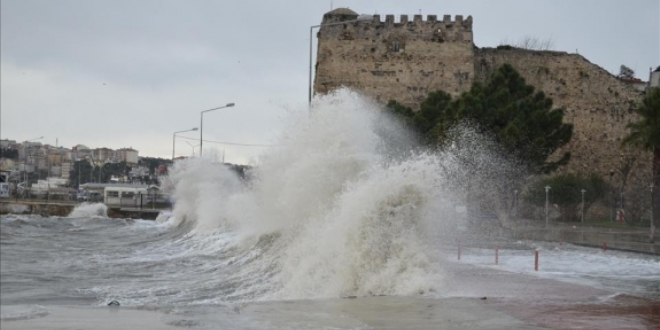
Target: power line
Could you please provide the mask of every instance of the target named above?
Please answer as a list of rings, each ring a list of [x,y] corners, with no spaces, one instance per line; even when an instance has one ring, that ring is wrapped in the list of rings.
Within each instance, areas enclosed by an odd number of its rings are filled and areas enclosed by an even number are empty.
[[[253,147],[273,147],[272,145],[254,144],[246,144],[242,143],[226,142],[220,141],[208,140],[204,139],[203,142],[207,142],[220,144],[236,146]],[[182,136],[176,136],[179,138],[198,141],[200,139],[188,137]]]

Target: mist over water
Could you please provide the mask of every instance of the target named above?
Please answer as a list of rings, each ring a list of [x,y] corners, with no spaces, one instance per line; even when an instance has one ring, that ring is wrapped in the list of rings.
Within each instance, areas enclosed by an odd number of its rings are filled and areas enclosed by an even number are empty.
[[[257,299],[290,299],[377,295],[405,295],[435,291],[443,275],[434,262],[438,235],[455,227],[454,206],[462,203],[453,189],[456,166],[453,157],[414,151],[414,138],[393,120],[388,119],[376,104],[354,92],[345,89],[316,100],[311,115],[304,113],[292,114],[291,121],[272,149],[261,157],[251,173],[249,182],[241,182],[225,168],[199,159],[178,162],[169,176],[174,189],[175,203],[172,221],[176,224],[193,223],[192,235],[201,235],[222,231],[233,232],[235,251],[250,251],[251,259],[243,262],[242,273],[259,278]]]
[[[107,218],[107,206],[102,203],[82,203],[74,208],[68,216],[68,217],[72,218],[97,217],[103,217]]]

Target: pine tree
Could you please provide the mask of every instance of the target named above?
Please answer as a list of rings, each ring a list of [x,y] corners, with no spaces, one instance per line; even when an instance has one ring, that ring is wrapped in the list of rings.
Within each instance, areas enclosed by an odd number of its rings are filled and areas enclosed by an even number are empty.
[[[515,156],[520,165],[524,166],[532,173],[550,173],[570,160],[570,153],[565,152],[557,160],[549,161],[548,157],[571,140],[573,129],[572,125],[563,123],[564,109],[560,108],[554,109],[552,100],[526,82],[511,65],[505,64],[496,71],[485,84],[475,82],[468,91],[453,101],[448,93],[440,91],[432,92],[422,103],[419,111],[415,112],[393,100],[388,103],[388,110],[401,117],[422,136],[430,146],[440,146],[449,141],[448,133],[452,127],[461,124],[469,124],[487,136],[492,137],[499,146],[508,154]]]

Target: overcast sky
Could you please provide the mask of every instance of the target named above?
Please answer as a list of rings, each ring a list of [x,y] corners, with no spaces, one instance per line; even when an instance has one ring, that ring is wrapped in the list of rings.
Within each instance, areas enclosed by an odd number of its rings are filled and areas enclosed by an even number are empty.
[[[0,138],[20,141],[45,136],[41,142],[69,147],[79,143],[92,147],[134,147],[143,156],[171,157],[173,132],[200,126],[200,111],[234,102],[235,107],[204,114],[204,139],[247,144],[268,145],[278,133],[289,111],[306,111],[308,81],[309,27],[320,23],[323,14],[333,8],[348,7],[359,13],[397,16],[401,14],[473,15],[474,43],[480,47],[494,47],[504,40],[516,40],[527,35],[553,40],[556,50],[580,53],[590,61],[615,74],[622,63],[634,69],[638,77],[647,81],[649,68],[660,65],[660,0],[556,0],[440,1],[402,0],[354,1],[340,0],[306,1],[136,0],[91,1],[85,0],[1,0],[0,35]],[[264,147],[236,147],[204,142],[204,147],[226,149],[226,162],[247,163],[262,151]],[[193,149],[182,139],[177,139],[177,156],[191,155]],[[198,139],[199,131],[180,134]]]

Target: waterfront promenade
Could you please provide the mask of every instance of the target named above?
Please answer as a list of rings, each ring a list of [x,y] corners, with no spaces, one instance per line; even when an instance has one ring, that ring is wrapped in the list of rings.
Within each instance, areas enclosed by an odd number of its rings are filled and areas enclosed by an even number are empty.
[[[660,321],[660,302],[565,282],[451,262],[443,264],[446,287],[436,294],[417,296],[374,296],[368,297],[256,302],[239,304],[232,306],[180,306],[175,313],[170,307],[158,308],[67,306],[45,306],[43,313],[32,318],[0,321],[3,329],[61,329],[76,328],[121,329],[133,328],[148,329],[174,329],[191,326],[202,329],[288,329],[295,328],[318,329],[324,328],[345,329],[524,329],[532,330],[555,329],[656,329]]]

